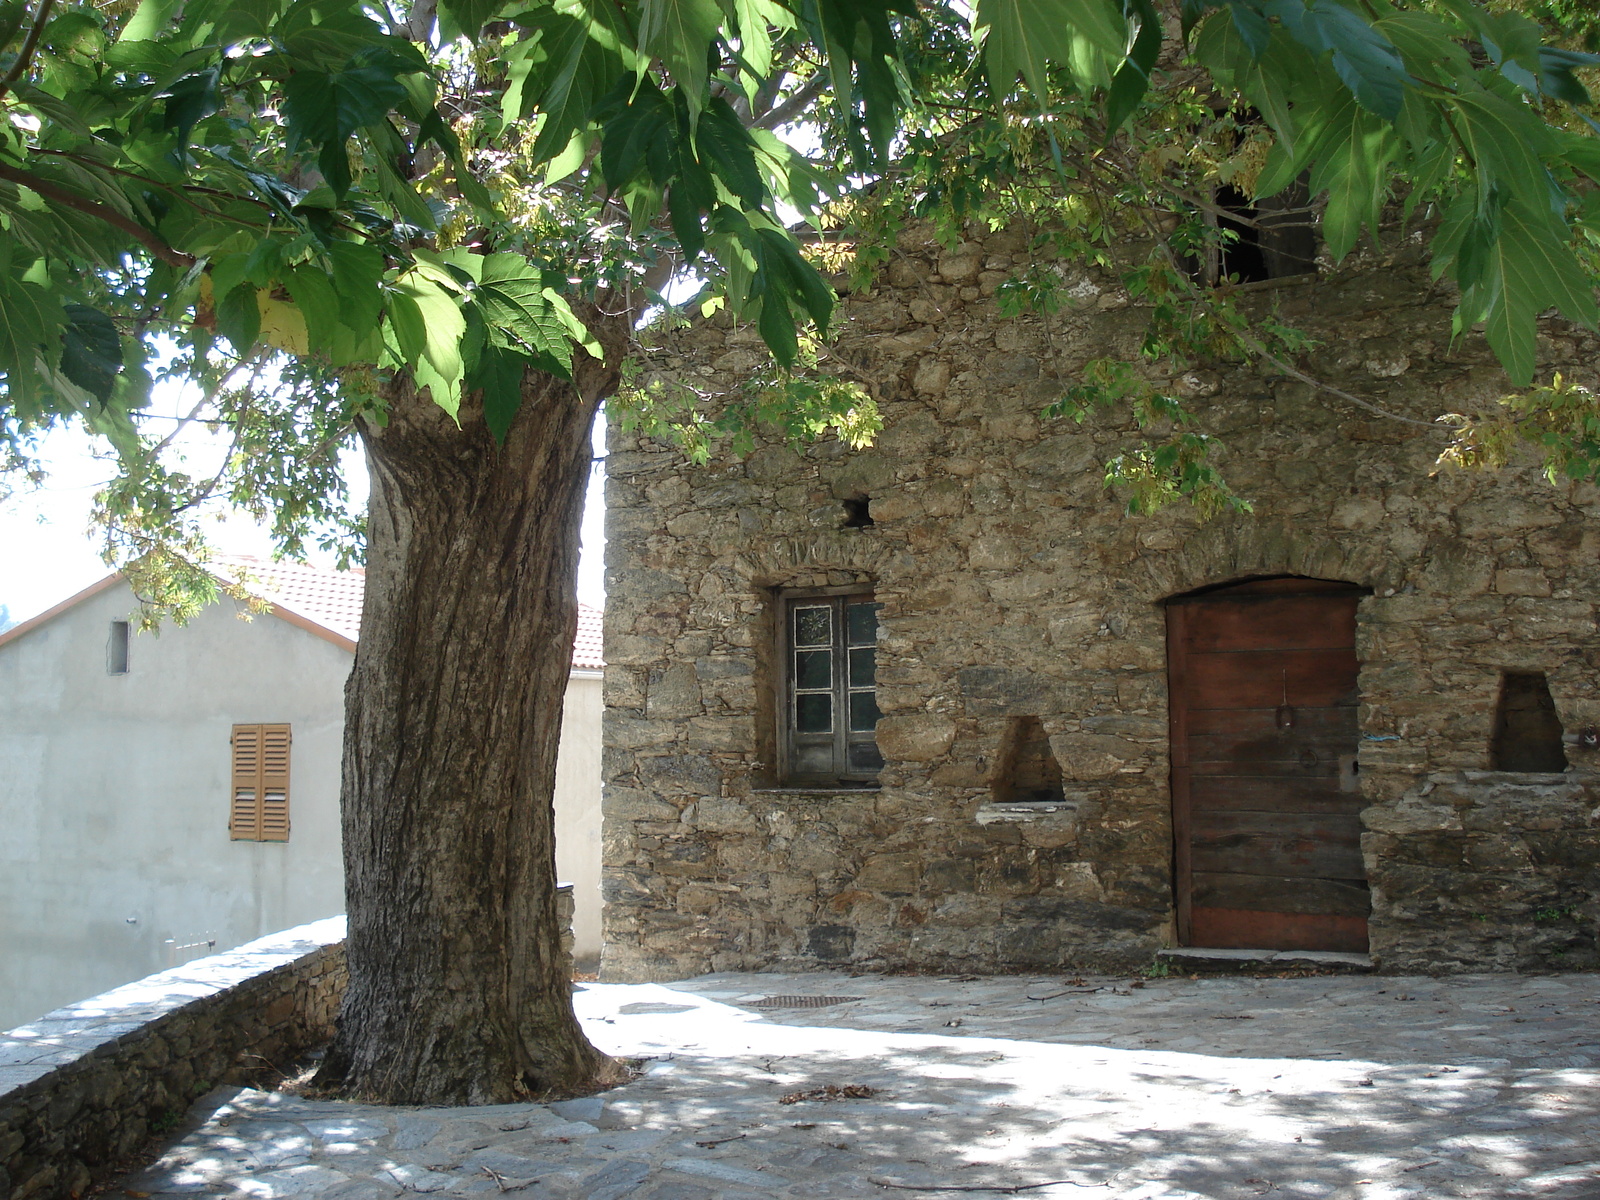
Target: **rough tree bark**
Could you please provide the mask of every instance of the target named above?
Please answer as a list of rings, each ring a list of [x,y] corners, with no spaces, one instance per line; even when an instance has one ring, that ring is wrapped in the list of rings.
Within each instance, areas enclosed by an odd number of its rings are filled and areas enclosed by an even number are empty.
[[[562,711],[576,620],[575,582],[581,515],[591,459],[590,430],[598,402],[615,386],[616,369],[579,353],[574,383],[531,371],[523,382],[523,402],[504,446],[495,445],[472,398],[462,407],[461,429],[403,376],[390,385],[388,424],[362,429],[372,481],[362,637],[347,689],[342,800],[350,978],[335,1041],[317,1081],[347,1095],[389,1103],[482,1104],[588,1090],[620,1079],[621,1067],[590,1046],[576,1022],[560,957],[556,912],[552,799]],[[619,362],[627,325],[598,315],[592,323],[612,365]]]

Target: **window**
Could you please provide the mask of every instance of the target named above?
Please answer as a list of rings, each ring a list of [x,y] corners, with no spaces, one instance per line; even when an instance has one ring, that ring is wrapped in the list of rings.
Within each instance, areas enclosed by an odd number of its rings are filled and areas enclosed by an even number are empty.
[[[107,651],[107,673],[114,675],[129,673],[130,623],[124,620],[111,621]]]
[[[291,732],[289,724],[240,724],[232,727],[232,780],[229,827],[231,840],[289,841],[289,788]]]
[[[884,763],[874,737],[879,714],[876,698],[876,649],[879,603],[859,589],[835,589],[805,593],[789,593],[782,596],[781,657],[784,667],[780,713],[781,775],[787,784],[863,786],[872,783]]]

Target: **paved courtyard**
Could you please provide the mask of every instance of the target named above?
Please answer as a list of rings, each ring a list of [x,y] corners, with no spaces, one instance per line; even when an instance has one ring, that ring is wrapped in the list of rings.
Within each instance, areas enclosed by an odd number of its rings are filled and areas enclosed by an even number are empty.
[[[648,1059],[636,1082],[588,1100],[469,1109],[373,1108],[236,1088],[216,1092],[196,1106],[184,1134],[155,1165],[118,1185],[131,1196],[212,1193],[244,1200],[387,1200],[415,1192],[538,1200],[748,1200],[771,1197],[1007,1195],[1165,1200],[1192,1198],[1600,1197],[1600,975],[1151,979],[722,974],[664,985],[585,984],[574,1000],[592,1040],[610,1053]],[[757,1006],[838,997],[856,998],[818,1007]]]

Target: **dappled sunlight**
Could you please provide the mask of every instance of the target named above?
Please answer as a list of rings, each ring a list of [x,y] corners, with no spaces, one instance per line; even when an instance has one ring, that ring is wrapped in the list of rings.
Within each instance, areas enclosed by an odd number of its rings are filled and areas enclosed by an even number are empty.
[[[259,1200],[389,1200],[412,1192],[517,1197],[521,1200],[821,1200],[962,1192],[1152,1200],[1211,1200],[1255,1196],[1375,1200],[1538,1197],[1589,1200],[1600,1192],[1600,1068],[1570,1062],[1597,1058],[1593,976],[1174,980],[889,977],[824,973],[809,975],[719,975],[667,984],[580,984],[573,1001],[587,1033],[602,1050],[639,1061],[639,1077],[606,1093],[568,1101],[467,1108],[389,1108],[254,1091],[220,1090],[191,1111],[187,1134],[149,1169],[122,1182],[134,1194],[222,1193]]]

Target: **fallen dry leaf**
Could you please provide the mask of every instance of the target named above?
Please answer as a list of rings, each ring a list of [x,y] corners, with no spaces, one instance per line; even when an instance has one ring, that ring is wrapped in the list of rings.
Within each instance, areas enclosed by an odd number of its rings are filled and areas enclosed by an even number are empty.
[[[877,1089],[862,1085],[846,1085],[842,1086],[830,1084],[819,1088],[789,1093],[779,1098],[779,1104],[790,1105],[810,1100],[826,1101],[869,1098],[877,1094]]]

